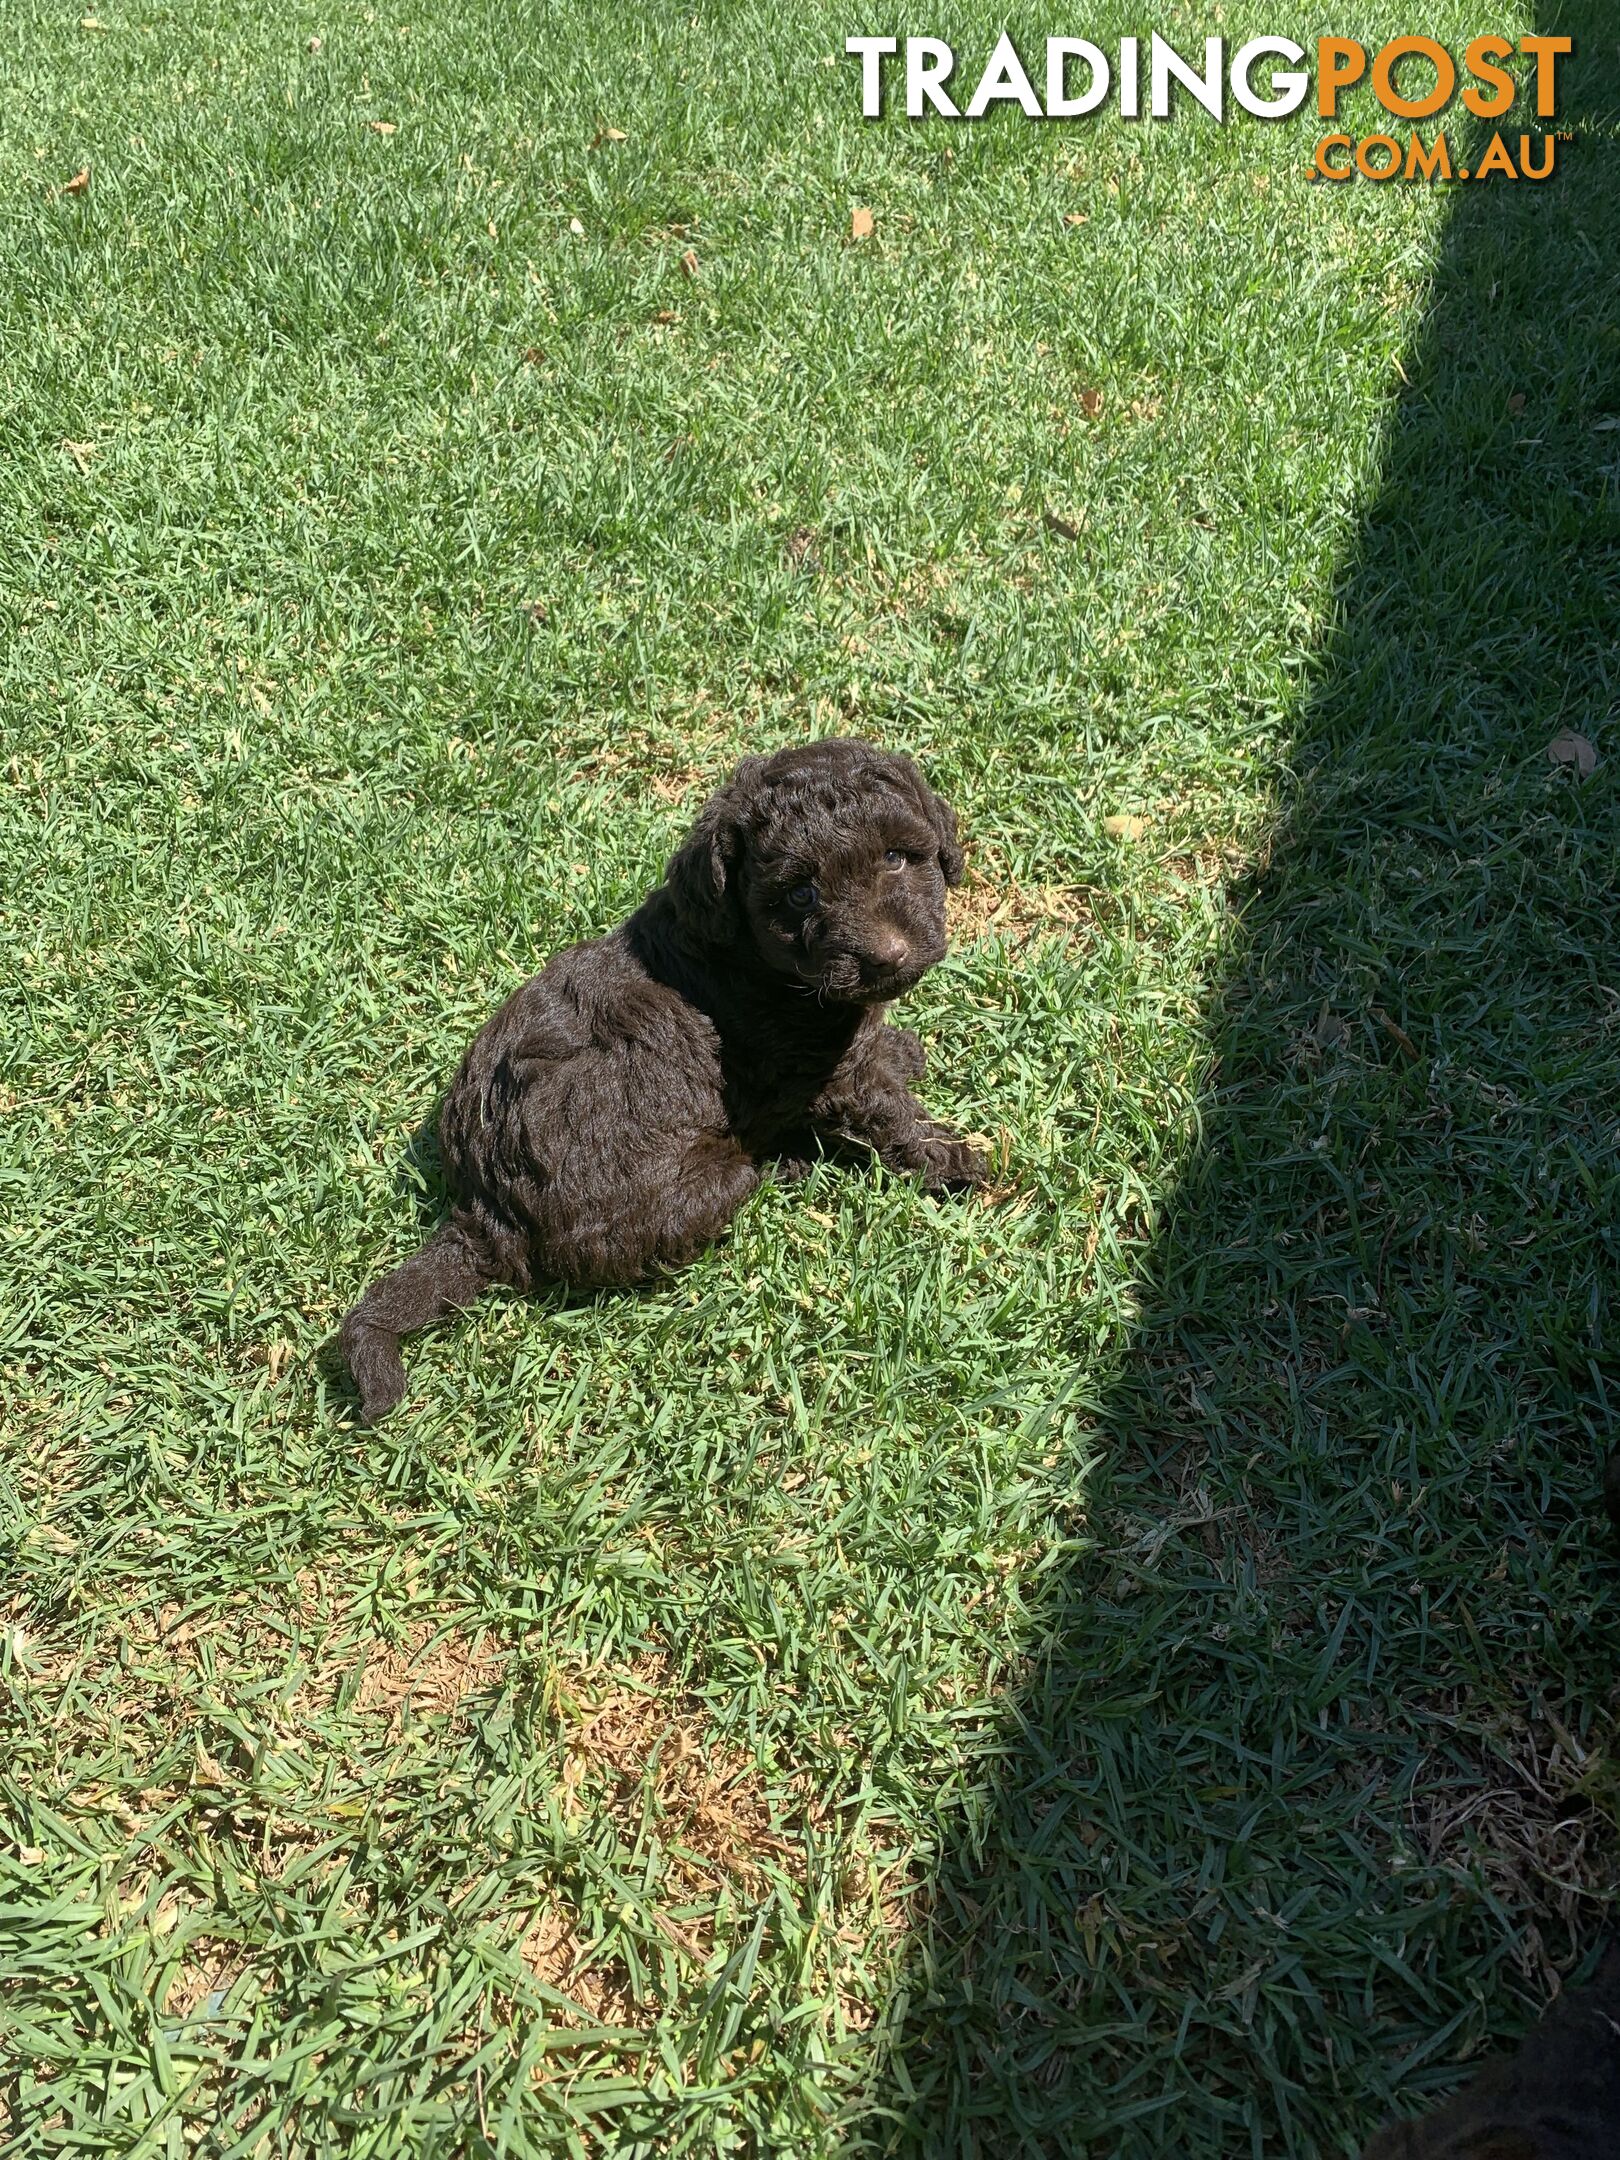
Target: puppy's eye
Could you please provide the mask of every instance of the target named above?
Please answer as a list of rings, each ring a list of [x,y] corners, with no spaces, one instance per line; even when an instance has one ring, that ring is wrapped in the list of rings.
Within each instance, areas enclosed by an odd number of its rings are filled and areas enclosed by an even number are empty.
[[[802,882],[789,889],[786,896],[791,905],[799,909],[808,909],[814,905],[817,897],[815,884],[808,882]]]
[[[899,868],[909,862],[910,857],[902,850],[892,848],[886,851],[884,860],[887,866],[894,868]]]

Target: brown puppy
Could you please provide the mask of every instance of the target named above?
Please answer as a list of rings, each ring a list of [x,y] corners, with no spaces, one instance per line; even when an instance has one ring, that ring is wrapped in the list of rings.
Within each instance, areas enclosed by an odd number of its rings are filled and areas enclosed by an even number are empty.
[[[1457,2096],[1429,2115],[1383,2128],[1366,2148],[1363,2160],[1620,2160],[1620,1943],[1609,1948],[1591,1986],[1560,1997],[1514,2053],[1489,2062]]]
[[[368,1423],[390,1411],[405,1391],[399,1337],[472,1302],[491,1283],[626,1284],[688,1261],[723,1229],[771,1162],[795,1171],[820,1143],[851,1142],[936,1189],[981,1182],[982,1161],[961,1138],[926,1115],[908,1090],[924,1064],[917,1037],[885,1024],[885,1009],[945,954],[945,890],[963,875],[954,816],[908,759],[853,740],[831,740],[744,761],[703,811],[657,887],[622,928],[561,952],[503,1006],[471,1046],[444,1103],[439,1127],[453,1210],[444,1228],[349,1312],[339,1335]]]

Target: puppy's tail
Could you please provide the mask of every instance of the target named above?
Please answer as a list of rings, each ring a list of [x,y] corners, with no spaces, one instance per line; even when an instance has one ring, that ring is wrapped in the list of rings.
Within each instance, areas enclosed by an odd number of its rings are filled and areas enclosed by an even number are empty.
[[[488,1248],[459,1223],[443,1226],[423,1247],[368,1291],[342,1322],[337,1339],[360,1396],[360,1414],[364,1424],[374,1424],[394,1408],[405,1394],[406,1378],[399,1347],[401,1337],[470,1305],[503,1273]]]

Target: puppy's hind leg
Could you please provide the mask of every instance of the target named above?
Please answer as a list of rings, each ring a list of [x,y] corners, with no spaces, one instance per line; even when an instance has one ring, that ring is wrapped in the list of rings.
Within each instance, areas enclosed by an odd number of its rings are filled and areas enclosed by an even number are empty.
[[[405,1373],[399,1349],[400,1338],[475,1302],[485,1289],[505,1275],[487,1249],[462,1226],[452,1223],[441,1228],[417,1253],[372,1287],[342,1322],[337,1339],[358,1391],[362,1421],[374,1425],[398,1404],[405,1392]]]

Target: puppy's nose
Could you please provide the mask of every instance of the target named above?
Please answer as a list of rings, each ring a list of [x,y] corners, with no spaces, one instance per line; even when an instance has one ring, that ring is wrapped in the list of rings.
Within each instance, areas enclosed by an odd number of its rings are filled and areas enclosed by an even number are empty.
[[[912,952],[909,943],[900,932],[878,932],[872,937],[868,950],[868,958],[872,965],[881,969],[899,968],[909,960]]]

